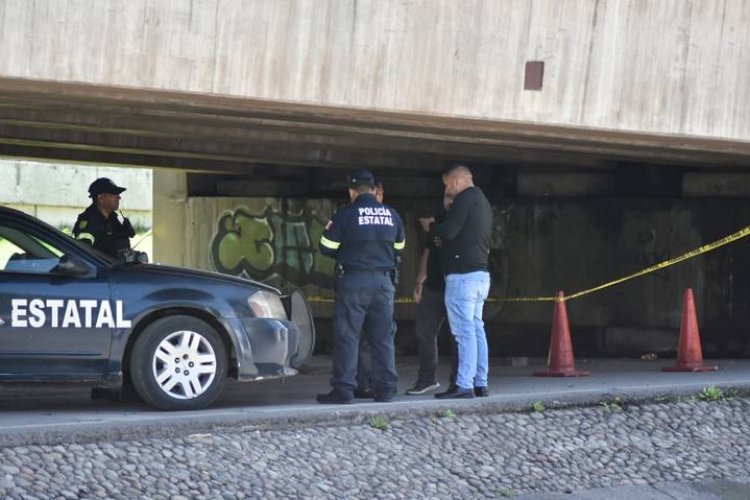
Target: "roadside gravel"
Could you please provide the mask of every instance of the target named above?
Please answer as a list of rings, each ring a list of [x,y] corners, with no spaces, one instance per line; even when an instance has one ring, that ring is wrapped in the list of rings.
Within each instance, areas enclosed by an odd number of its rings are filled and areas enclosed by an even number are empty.
[[[442,409],[431,416],[388,421],[386,404],[383,409],[385,430],[374,428],[367,419],[359,425],[342,425],[228,429],[183,437],[51,446],[22,446],[0,449],[0,498],[267,498],[502,498],[528,492],[569,492],[589,488],[743,476],[750,475],[750,399],[740,398],[714,402],[681,402],[624,406],[615,405],[530,412],[467,414]]]

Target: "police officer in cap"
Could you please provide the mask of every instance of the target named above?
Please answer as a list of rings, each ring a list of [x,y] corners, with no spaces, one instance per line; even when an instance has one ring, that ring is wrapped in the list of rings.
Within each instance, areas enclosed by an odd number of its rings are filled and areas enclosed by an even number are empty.
[[[119,208],[120,196],[127,188],[118,187],[110,178],[98,178],[90,185],[88,190],[92,203],[85,211],[79,214],[72,233],[76,239],[87,242],[95,248],[108,255],[118,258],[122,251],[130,248],[129,238],[135,237],[135,232],[127,217],[120,221],[116,212]]]
[[[367,170],[359,170],[346,177],[351,203],[336,212],[326,227],[320,242],[320,249],[323,254],[336,259],[335,305],[333,323],[333,365],[331,381],[332,392],[316,396],[317,402],[325,404],[343,404],[352,402],[356,381],[358,350],[360,335],[364,332],[370,345],[372,356],[372,385],[375,401],[390,402],[398,391],[393,332],[393,319],[395,287],[393,281],[397,259],[405,246],[404,224],[394,209],[377,201],[375,197],[375,179]]]

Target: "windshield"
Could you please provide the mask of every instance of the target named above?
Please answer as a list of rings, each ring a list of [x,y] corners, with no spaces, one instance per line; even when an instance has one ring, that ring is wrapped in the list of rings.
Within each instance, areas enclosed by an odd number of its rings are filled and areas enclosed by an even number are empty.
[[[0,269],[5,271],[18,272],[48,273],[58,265],[63,252],[55,246],[30,235],[26,234],[15,228],[0,224]]]
[[[61,231],[40,220],[24,214],[19,213],[15,221],[11,220],[7,223],[0,221],[0,269],[4,269],[10,260],[39,260],[59,261],[60,257],[67,252],[65,248],[73,245],[102,263],[110,265],[118,264],[117,260],[95,249],[86,243],[78,241]]]
[[[70,236],[64,233],[60,232],[62,235],[72,242],[78,247],[95,256],[100,259],[111,265],[122,264],[119,260],[111,256],[104,253],[85,242],[77,240]]]

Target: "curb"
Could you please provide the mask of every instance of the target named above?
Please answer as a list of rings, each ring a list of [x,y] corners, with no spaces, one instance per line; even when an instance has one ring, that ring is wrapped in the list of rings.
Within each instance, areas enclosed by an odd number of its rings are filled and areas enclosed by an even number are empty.
[[[227,408],[180,413],[151,412],[141,415],[129,415],[125,413],[116,421],[58,424],[5,431],[0,434],[0,448],[33,445],[83,444],[105,441],[187,438],[202,434],[276,430],[305,427],[365,425],[367,418],[377,415],[392,419],[435,417],[442,410],[450,409],[457,415],[477,415],[530,412],[532,403],[542,402],[548,411],[601,406],[602,402],[618,399],[618,404],[677,403],[680,396],[694,396],[707,386],[704,382],[678,385],[601,389],[583,389],[507,396],[502,394],[468,400],[437,400],[423,396],[414,397],[402,396],[392,403],[365,402],[337,407],[313,404],[280,406],[259,408]],[[750,381],[739,384],[711,384],[737,397],[750,397]]]

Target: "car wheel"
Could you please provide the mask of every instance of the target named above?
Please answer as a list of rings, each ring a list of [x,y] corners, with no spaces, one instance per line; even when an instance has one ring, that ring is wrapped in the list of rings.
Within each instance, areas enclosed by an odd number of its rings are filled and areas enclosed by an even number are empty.
[[[220,393],[227,375],[227,363],[226,348],[218,333],[204,321],[190,316],[177,315],[162,318],[147,326],[136,341],[131,354],[130,365],[132,382],[139,395],[149,404],[163,410],[192,410],[206,407],[214,401]]]

